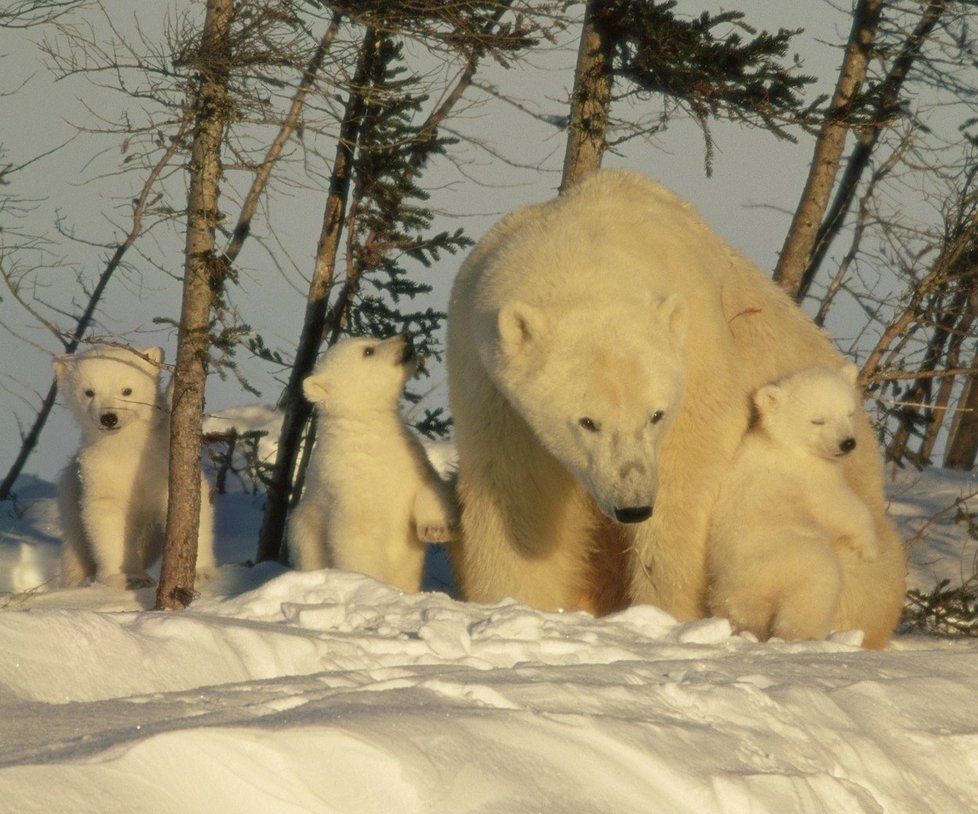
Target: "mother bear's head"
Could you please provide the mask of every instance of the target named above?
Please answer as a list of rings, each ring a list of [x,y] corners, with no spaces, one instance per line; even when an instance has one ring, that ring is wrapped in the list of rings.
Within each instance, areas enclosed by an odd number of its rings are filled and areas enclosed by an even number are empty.
[[[685,341],[687,309],[684,299],[675,295],[645,303],[577,304],[564,309],[557,320],[552,313],[523,302],[510,302],[497,312],[496,381],[544,447],[587,490],[605,515],[621,523],[639,523],[652,516],[658,485],[659,448],[678,411],[685,383]]]

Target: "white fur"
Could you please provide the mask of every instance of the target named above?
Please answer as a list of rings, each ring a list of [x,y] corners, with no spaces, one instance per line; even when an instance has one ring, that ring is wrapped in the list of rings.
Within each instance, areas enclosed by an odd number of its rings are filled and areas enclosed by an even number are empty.
[[[874,521],[867,506],[846,482],[840,463],[855,449],[855,418],[858,408],[855,391],[856,367],[850,364],[841,370],[808,368],[758,390],[754,397],[758,422],[745,436],[731,464],[711,519],[708,553],[712,613],[729,618],[737,629],[750,631],[762,639],[772,635],[784,639],[822,639],[836,626],[844,576],[837,550],[847,547],[863,560],[874,561],[880,553]]]
[[[81,585],[92,579],[117,588],[138,588],[154,584],[146,570],[161,554],[168,499],[168,461],[169,415],[159,388],[163,349],[138,350],[99,344],[83,352],[57,357],[53,362],[59,390],[82,432],[79,450],[60,476],[58,500],[63,529],[61,580],[65,586]],[[206,577],[214,568],[212,511],[207,483],[202,480],[201,512],[197,559],[197,572]]]
[[[749,420],[750,395],[760,387],[806,366],[840,366],[842,359],[828,339],[773,282],[719,239],[688,205],[661,186],[633,172],[610,170],[590,174],[556,199],[509,214],[472,250],[456,278],[449,304],[447,356],[451,406],[459,458],[460,540],[451,553],[462,594],[475,601],[497,601],[510,596],[538,607],[607,611],[628,603],[654,603],[684,621],[707,615],[706,542],[711,509]],[[870,423],[860,414],[856,420],[857,450],[842,464],[848,484],[871,509],[881,550],[879,559],[845,561],[848,576],[840,605],[848,627],[865,628],[869,645],[884,645],[902,607],[905,568],[900,541],[885,514],[881,463]],[[652,516],[644,522],[618,523],[614,510],[652,505]],[[583,417],[596,419],[602,433],[582,432]],[[665,416],[654,428],[647,425],[651,414],[661,409]]]
[[[416,371],[416,359],[406,338],[401,336],[382,341],[363,338],[345,340],[329,350],[315,371],[302,383],[306,397],[318,410],[317,436],[308,468],[303,495],[289,522],[289,539],[296,565],[301,571],[330,567],[363,573],[407,591],[420,590],[426,543],[453,540],[457,520],[451,491],[435,472],[421,445],[405,425],[398,411],[398,402],[407,381]]]

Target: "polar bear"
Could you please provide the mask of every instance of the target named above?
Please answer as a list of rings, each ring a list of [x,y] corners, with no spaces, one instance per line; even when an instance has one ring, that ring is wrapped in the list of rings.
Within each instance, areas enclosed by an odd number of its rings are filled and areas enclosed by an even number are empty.
[[[405,383],[417,370],[417,358],[407,336],[385,339],[353,338],[334,345],[302,386],[307,399],[315,405],[318,414],[317,435],[309,463],[304,492],[289,521],[289,541],[296,566],[302,571],[330,567],[363,573],[410,593],[421,588],[426,543],[451,541],[455,534],[457,514],[451,490],[435,471],[418,439],[408,430],[397,409]]]
[[[81,431],[80,448],[59,477],[58,502],[64,534],[61,563],[61,584],[75,587],[94,579],[111,587],[133,589],[154,584],[146,569],[161,555],[168,502],[169,412],[160,390],[160,371],[164,356],[162,348],[137,349],[101,344],[76,354],[57,356],[53,362],[58,387]],[[214,570],[213,517],[207,482],[202,479],[200,524],[196,567],[202,577]]]
[[[452,549],[454,574],[464,597],[492,602],[509,596],[544,609],[582,609],[601,614],[634,603],[654,603],[684,621],[707,615],[706,543],[709,514],[748,423],[751,394],[765,384],[806,366],[841,366],[843,359],[828,339],[774,283],[717,237],[688,205],[660,185],[632,171],[608,170],[591,173],[555,200],[521,209],[503,218],[468,255],[455,280],[449,302],[447,356],[449,392],[459,458],[460,539]],[[885,644],[902,608],[905,571],[901,544],[885,512],[881,463],[868,419],[856,417],[857,447],[842,465],[847,481],[873,513],[881,555],[874,561],[861,563],[841,604],[871,645]]]
[[[875,523],[870,510],[845,480],[840,463],[856,449],[855,428],[857,367],[848,364],[841,370],[809,367],[758,390],[753,399],[757,416],[731,462],[711,517],[707,556],[711,613],[730,619],[736,629],[750,631],[760,638],[823,639],[836,625],[845,573],[837,551],[846,545],[857,557],[872,562],[879,552]]]

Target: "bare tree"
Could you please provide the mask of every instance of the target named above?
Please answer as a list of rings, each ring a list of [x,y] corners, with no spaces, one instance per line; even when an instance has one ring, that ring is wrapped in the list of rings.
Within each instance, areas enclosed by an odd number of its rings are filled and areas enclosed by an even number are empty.
[[[978,311],[978,167],[971,152],[959,177],[950,181],[957,189],[938,193],[945,200],[942,226],[927,236],[912,226],[900,228],[891,223],[887,229],[896,246],[889,254],[904,263],[905,290],[901,303],[883,320],[882,331],[863,364],[863,379],[878,400],[883,421],[890,423],[886,452],[888,459],[898,462],[908,460],[919,465],[928,463],[947,413],[954,413],[954,378],[964,375],[970,379],[974,372],[961,362],[966,343],[972,343]],[[914,437],[921,439],[917,450],[910,446]]]
[[[785,240],[773,277],[799,302],[806,296],[833,240],[840,232],[882,135],[905,115],[904,88],[918,62],[922,51],[953,4],[945,0],[933,0],[910,12],[919,15],[907,34],[899,24],[887,37],[884,15],[889,5],[878,0],[865,0],[857,5],[835,92],[818,134],[807,181]],[[885,56],[892,50],[889,65],[882,79],[870,82],[870,64],[874,55]],[[844,162],[842,158],[848,134],[853,129],[856,135],[855,147]],[[894,48],[888,43],[897,40]]]
[[[859,0],[854,11],[851,29],[834,93],[817,139],[808,177],[786,238],[773,278],[793,297],[800,289],[802,276],[814,248],[817,233],[830,198],[851,124],[854,109],[858,106],[860,91],[865,82],[885,0]]]

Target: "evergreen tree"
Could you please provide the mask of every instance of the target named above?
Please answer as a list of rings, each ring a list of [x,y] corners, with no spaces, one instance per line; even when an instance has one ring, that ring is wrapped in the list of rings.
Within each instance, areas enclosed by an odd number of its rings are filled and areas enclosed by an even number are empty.
[[[564,168],[562,190],[582,175],[599,167],[604,152],[622,141],[663,127],[674,113],[682,110],[698,121],[705,138],[707,172],[712,166],[713,144],[709,124],[711,118],[729,119],[764,128],[783,138],[791,138],[785,126],[814,121],[814,111],[821,99],[803,106],[799,93],[814,79],[799,73],[797,64],[783,64],[791,39],[798,31],[758,32],[746,23],[742,12],[730,11],[687,18],[677,15],[675,0],[657,3],[644,0],[589,0],[586,9],[571,104],[570,130]],[[661,110],[656,120],[637,123],[615,122],[611,115],[615,103],[626,99],[657,102]]]

